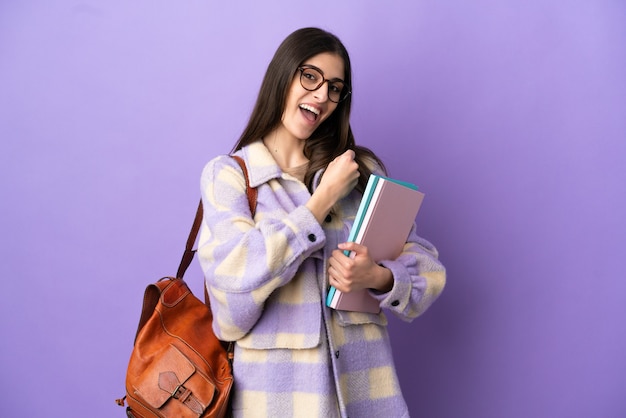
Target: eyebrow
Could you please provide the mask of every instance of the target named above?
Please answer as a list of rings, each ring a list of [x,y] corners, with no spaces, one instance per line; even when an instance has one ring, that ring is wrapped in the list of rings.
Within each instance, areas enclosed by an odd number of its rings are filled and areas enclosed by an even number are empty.
[[[325,79],[325,75],[323,71],[318,67],[314,65],[305,63],[300,66],[302,67],[306,67],[314,69],[320,72]],[[329,79],[327,79],[325,80],[330,81],[339,81],[345,84],[347,83],[342,79],[337,77]]]

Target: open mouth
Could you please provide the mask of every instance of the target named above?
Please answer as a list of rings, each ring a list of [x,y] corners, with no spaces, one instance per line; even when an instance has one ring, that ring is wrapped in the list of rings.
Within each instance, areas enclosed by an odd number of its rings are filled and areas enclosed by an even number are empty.
[[[313,107],[305,104],[304,104],[299,105],[299,106],[302,112],[302,113],[306,119],[312,122],[316,121],[320,114],[320,110]]]

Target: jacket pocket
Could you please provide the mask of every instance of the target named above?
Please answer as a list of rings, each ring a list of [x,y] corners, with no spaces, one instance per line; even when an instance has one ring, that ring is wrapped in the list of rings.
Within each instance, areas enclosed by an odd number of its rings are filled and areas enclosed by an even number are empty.
[[[349,311],[335,310],[334,313],[338,320],[339,325],[344,326],[368,324],[374,324],[382,326],[387,326],[388,322],[386,315],[382,311],[378,314],[363,312],[355,312]]]

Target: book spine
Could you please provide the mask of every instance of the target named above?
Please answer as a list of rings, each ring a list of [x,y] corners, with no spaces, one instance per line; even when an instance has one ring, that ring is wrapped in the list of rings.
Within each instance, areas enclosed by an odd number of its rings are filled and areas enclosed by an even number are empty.
[[[369,178],[368,182],[361,201],[356,214],[353,225],[350,232],[347,242],[354,242],[363,222],[363,218],[366,211],[372,198],[373,193],[376,187],[378,180],[381,177],[372,173]],[[343,254],[349,255],[349,251],[345,250]]]
[[[356,214],[354,222],[347,240],[347,242],[354,242],[362,224],[364,215],[368,207],[380,176],[373,174],[371,174],[369,178]],[[329,307],[334,307],[332,302],[336,303],[340,292],[336,290],[335,286],[330,286],[326,300],[326,305]],[[346,250],[344,252],[345,256],[350,256],[350,251]]]
[[[334,286],[330,286],[327,296],[326,300],[326,304],[327,306],[332,308],[333,299],[336,292],[336,288]]]

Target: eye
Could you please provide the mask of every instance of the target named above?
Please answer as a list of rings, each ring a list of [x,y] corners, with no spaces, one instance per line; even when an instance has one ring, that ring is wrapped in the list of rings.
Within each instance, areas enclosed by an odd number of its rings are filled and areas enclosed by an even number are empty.
[[[341,92],[343,89],[343,85],[339,83],[329,83],[330,85],[330,91],[334,92],[335,93],[341,93]]]
[[[318,78],[317,74],[314,71],[310,70],[307,70],[303,71],[303,76],[308,80],[312,82],[316,82]]]

